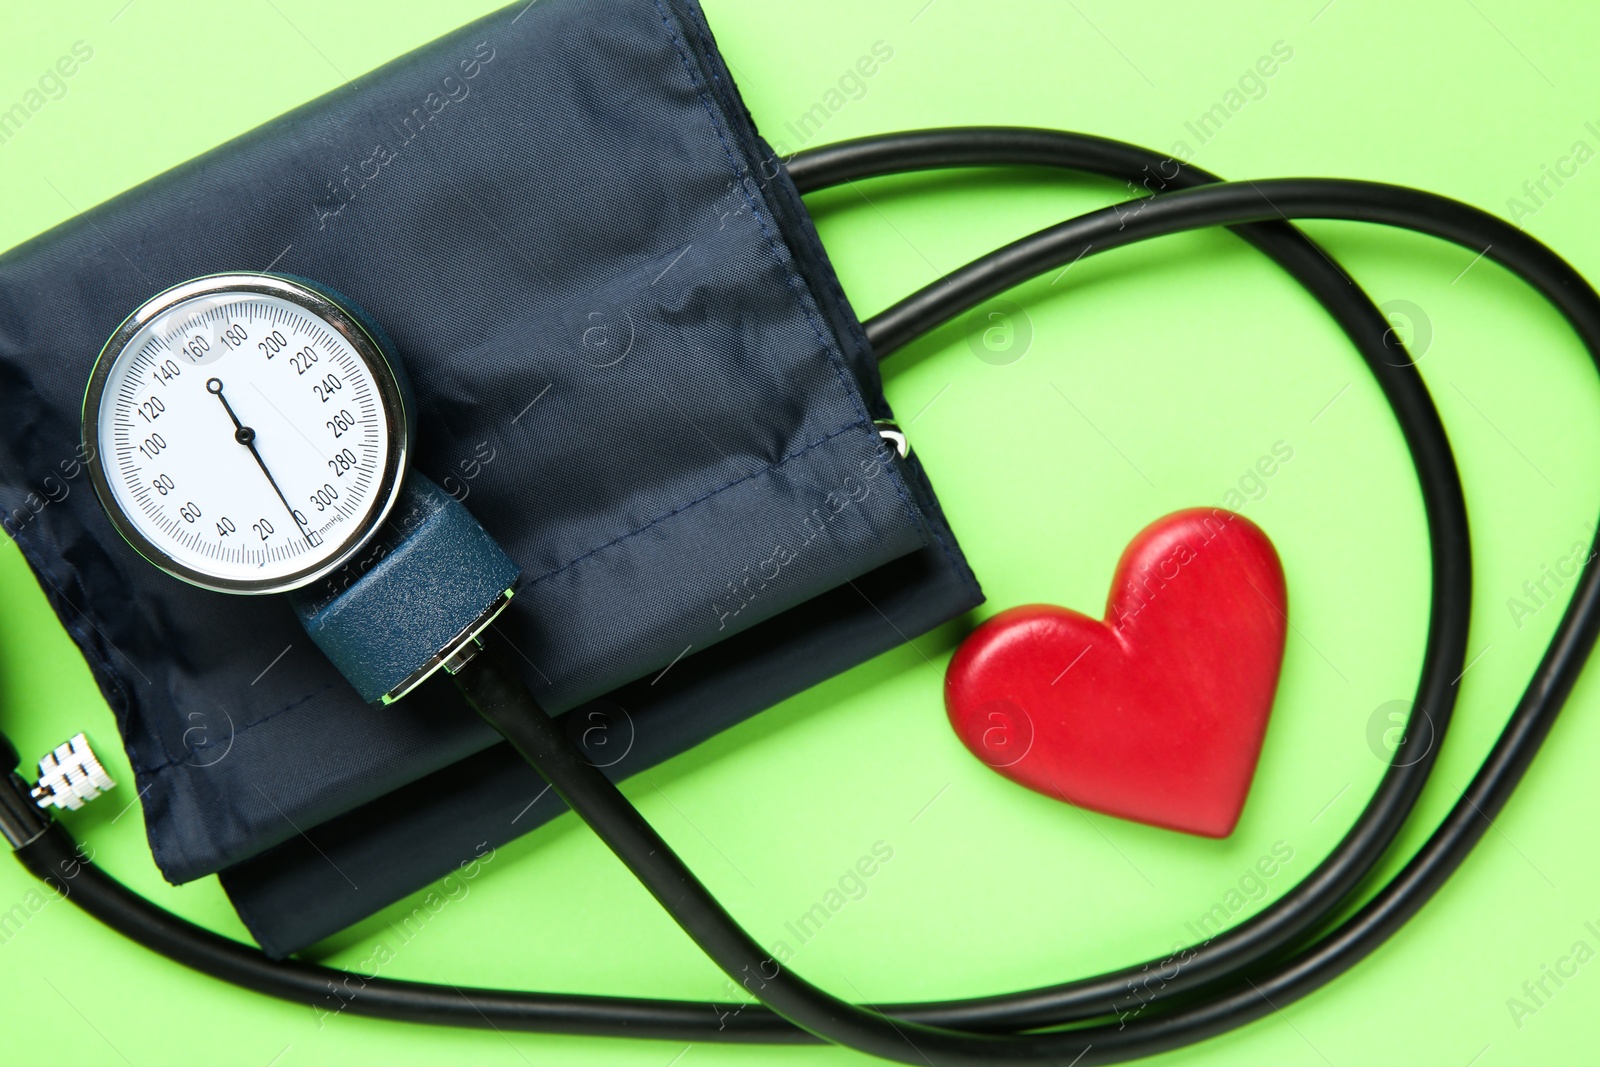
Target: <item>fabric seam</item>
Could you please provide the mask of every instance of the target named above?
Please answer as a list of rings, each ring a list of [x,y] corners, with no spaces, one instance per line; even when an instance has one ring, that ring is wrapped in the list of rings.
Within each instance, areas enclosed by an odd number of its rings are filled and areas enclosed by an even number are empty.
[[[781,272],[800,312],[809,324],[849,401],[861,420],[859,424],[871,424],[871,418],[851,382],[851,376],[833,350],[825,331],[805,303],[802,292],[806,284],[778,253],[777,242],[746,185],[747,176],[725,134],[691,61],[687,44],[673,27],[666,9],[660,0],[652,0],[683,65],[692,90],[696,93],[729,163],[734,178],[766,242],[775,264]],[[902,479],[896,477],[896,492],[914,525],[922,527],[926,521],[908,496]],[[713,70],[711,77],[721,81]]]
[[[762,468],[728,482],[653,519],[634,529],[592,549],[577,557],[528,581],[528,585],[536,584],[558,574],[604,550],[641,533],[664,521],[725,491],[743,483],[770,473],[831,440],[871,421],[863,417],[841,427]]]
[[[975,578],[963,561],[957,560],[951,543],[947,541],[939,527],[944,521],[941,514],[936,522],[934,516],[924,514],[916,502],[907,495],[910,487],[902,483],[904,479],[897,479],[896,489],[913,521],[920,525],[925,525],[932,538],[951,565],[959,580],[974,593],[979,593]],[[857,408],[865,418],[871,418],[859,402],[858,389],[852,387],[851,383],[854,377],[842,363],[842,358],[835,358],[832,346],[827,341],[822,329],[804,303],[799,292],[795,292],[796,304],[812,325],[824,350],[840,378],[841,383]],[[707,57],[710,70],[710,77],[720,85],[722,81],[716,62],[717,54],[713,44],[707,36],[708,28],[704,25],[703,12],[698,22],[693,20],[696,34]],[[733,166],[736,179],[743,177],[731,148],[722,136],[709,103],[702,94],[701,98],[713,125]],[[769,233],[747,191],[745,197],[771,249],[775,242],[773,236]],[[786,270],[788,278],[804,287],[808,287],[807,282],[794,271]],[[660,0],[656,0],[657,9],[661,10]],[[775,247],[773,256],[778,259]],[[806,240],[806,235],[802,234],[801,239]],[[690,71],[691,83],[694,76]],[[841,291],[838,296],[843,299]]]
[[[723,492],[744,483],[771,473],[800,457],[838,437],[866,423],[870,423],[870,419],[859,419],[839,428],[762,468],[733,480],[650,521],[635,529],[593,549],[531,580],[527,584],[531,585],[560,573],[598,553],[647,530],[662,522]],[[322,689],[273,712],[238,727],[235,737],[252,728],[258,726],[302,705],[331,686]],[[169,756],[166,762],[148,766],[134,765],[152,776],[161,773],[182,762],[182,756]]]

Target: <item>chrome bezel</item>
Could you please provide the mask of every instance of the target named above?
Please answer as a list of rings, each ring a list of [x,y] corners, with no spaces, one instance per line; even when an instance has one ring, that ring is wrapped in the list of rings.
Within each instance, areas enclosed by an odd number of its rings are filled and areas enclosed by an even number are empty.
[[[154,296],[131,314],[114,332],[97,357],[85,394],[81,427],[92,484],[105,512],[123,539],[145,559],[167,573],[193,585],[218,592],[245,594],[279,593],[307,586],[336,571],[368,544],[396,504],[412,452],[412,415],[398,366],[381,341],[358,318],[327,293],[296,279],[261,273],[225,273],[192,279]],[[193,299],[230,295],[270,295],[294,304],[335,330],[348,342],[373,375],[381,407],[388,424],[389,454],[370,507],[352,526],[352,533],[319,563],[285,576],[268,580],[235,579],[210,574],[178,562],[141,533],[137,522],[121,508],[111,488],[99,432],[100,412],[106,381],[132,339],[154,318]]]

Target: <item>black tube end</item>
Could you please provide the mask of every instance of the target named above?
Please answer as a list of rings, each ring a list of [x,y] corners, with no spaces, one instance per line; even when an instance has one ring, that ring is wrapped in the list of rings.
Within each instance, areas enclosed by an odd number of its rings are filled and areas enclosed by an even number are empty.
[[[53,824],[50,816],[38,807],[31,794],[31,785],[13,771],[0,772],[0,833],[15,851],[31,843],[42,835]]]

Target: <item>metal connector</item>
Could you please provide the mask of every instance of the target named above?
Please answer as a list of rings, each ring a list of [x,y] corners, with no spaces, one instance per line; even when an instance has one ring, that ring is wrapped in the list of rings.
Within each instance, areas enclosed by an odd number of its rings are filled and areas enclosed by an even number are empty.
[[[911,447],[908,437],[896,422],[890,419],[876,419],[873,423],[884,442],[902,459],[908,458],[911,452]]]
[[[460,633],[453,638],[439,651],[408,676],[393,690],[381,696],[381,703],[386,706],[399,700],[437,671],[443,669],[450,674],[455,674],[474,658],[482,646],[480,636],[508,605],[514,593],[513,589],[507,588],[499,594],[489,606]]]
[[[116,786],[94,754],[84,734],[79,733],[39,761],[40,778],[30,794],[40,809],[52,807],[75,811]]]

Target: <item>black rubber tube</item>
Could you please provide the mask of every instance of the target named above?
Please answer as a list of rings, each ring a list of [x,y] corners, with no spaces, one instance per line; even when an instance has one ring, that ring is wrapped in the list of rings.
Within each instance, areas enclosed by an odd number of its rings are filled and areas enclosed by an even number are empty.
[[[1431,741],[1422,759],[1402,746],[1359,820],[1319,866],[1282,896],[1243,923],[1178,953],[1184,964],[1169,977],[1171,955],[1144,961],[1105,974],[1035,990],[937,1003],[888,1006],[884,1009],[948,1025],[1013,1029],[1057,1025],[1105,1016],[1123,1017],[1204,988],[1222,976],[1257,965],[1326,919],[1378,862],[1416,803],[1452,714],[1468,637],[1471,567],[1465,507],[1451,449],[1425,384],[1384,315],[1321,248],[1285,220],[1229,227],[1300,280],[1352,339],[1396,414],[1417,474],[1431,543],[1431,605],[1428,637],[1408,734]],[[953,167],[994,166],[1060,166],[1113,178],[1153,193],[1215,184],[1222,178],[1131,145],[1094,136],[1028,128],[982,127],[921,131],[846,141],[805,152],[790,164],[790,174],[803,193],[878,177]],[[980,301],[948,288],[946,277],[868,321],[865,330],[880,360]],[[1114,209],[1129,215],[1145,207],[1137,200]]]
[[[1239,1024],[1308,991],[1353,964],[1425,902],[1481,835],[1534,755],[1592,646],[1600,612],[1592,563],[1586,571],[1530,688],[1467,794],[1400,876],[1327,940],[1269,973],[1260,972],[1227,994],[1138,1020],[1108,1035],[1103,1028],[984,1045],[985,1057],[1064,1058],[1094,1041],[1082,1063],[1108,1062],[1175,1046]],[[1563,310],[1594,354],[1600,334],[1600,301],[1577,274],[1541,245],[1481,212],[1438,198],[1390,186],[1307,180],[1201,190],[1222,195],[1211,199],[1180,193],[1125,207],[1117,231],[1137,230],[1123,240],[1107,234],[1102,211],[1014,244],[912,297],[869,324],[869,334],[887,350],[913,324],[923,330],[1042,269],[1131,240],[1198,226],[1279,218],[1300,213],[1407,225],[1484,250],[1527,278]],[[579,1033],[604,1033],[711,1040],[794,1040],[799,1034],[754,1007],[719,1020],[705,1004],[473,990],[359,978],[361,990],[346,1009],[368,1014]],[[73,898],[117,928],[195,967],[290,999],[318,1002],[328,997],[327,982],[349,981],[341,972],[294,963],[280,964],[156,909],[87,866],[70,885]],[[1401,404],[1409,395],[1374,364],[1423,472],[1423,456],[1442,455],[1454,484],[1454,464],[1424,392],[1425,417]],[[1039,131],[990,131],[996,142],[1053,140],[1058,147],[1081,140],[1085,155],[1140,152],[1111,142]],[[70,843],[54,830],[19,853],[41,875],[70,855]],[[962,1062],[970,1048],[969,1035],[957,1035],[954,1049],[938,1049],[948,1062]],[[935,131],[880,139],[883,144],[952,135]],[[1391,343],[1381,365],[1408,371]],[[962,1023],[938,1017],[943,1006],[925,1005],[926,1022]],[[981,1010],[968,1025],[1001,1025]],[[1435,528],[1435,605],[1438,601],[1439,541]],[[1355,338],[1372,366],[1371,336]],[[1436,653],[1437,616],[1429,640],[1429,661]],[[1356,316],[1349,308],[1335,314],[1346,327]],[[1039,162],[1035,159],[982,159],[968,162]],[[1374,802],[1397,775],[1391,768]],[[1162,159],[1146,152],[1141,167]],[[707,911],[694,922],[721,920]],[[1331,312],[1338,303],[1317,292]],[[1466,554],[1464,515],[1459,548]]]
[[[306,1005],[336,1016],[342,1012],[391,1020],[463,1027],[591,1036],[600,1034],[694,1041],[709,1040],[704,1032],[713,1008],[702,1002],[662,1001],[656,1006],[633,998],[498,990],[371,977],[293,959],[276,961],[254,947],[224,937],[150,903],[80,856],[76,845],[57,822],[39,838],[17,850],[16,856],[32,873],[104,925],[178,963],[240,987]],[[769,1025],[748,1035],[748,1039],[790,1042],[809,1039],[769,1012],[761,1012]]]
[[[584,761],[514,676],[491,665],[457,681],[474,706],[502,731],[722,969],[782,1016],[826,1039],[888,1060],[965,1067],[1006,1062],[1112,1063],[1172,1049],[1225,1031],[1279,1009],[1329,981],[1369,954],[1429,899],[1475,844],[1529,762],[1581,669],[1594,640],[1597,572],[1590,557],[1562,624],[1575,632],[1552,646],[1509,727],[1513,744],[1527,747],[1525,753],[1496,752],[1447,820],[1400,876],[1327,938],[1281,964],[1232,976],[1233,988],[1151,1017],[1048,1033],[979,1033],[929,1025],[837,999],[776,964],[731,918],[605,776]],[[1308,217],[1380,222],[1442,237],[1499,262],[1539,290],[1565,316],[1600,363],[1600,298],[1561,258],[1515,228],[1479,210],[1432,194],[1380,183],[1318,179],[1288,179],[1206,186],[1094,212],[1012,243],[911,296],[879,318],[913,337],[1015,284],[1089,255],[1153,237],[1208,226]],[[1374,812],[1371,804],[1354,835]]]

